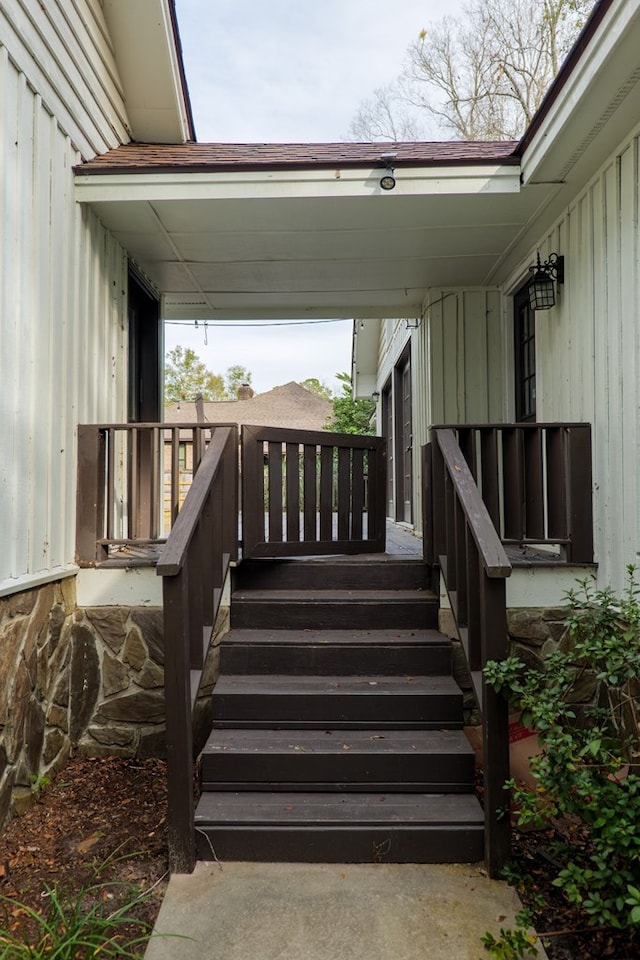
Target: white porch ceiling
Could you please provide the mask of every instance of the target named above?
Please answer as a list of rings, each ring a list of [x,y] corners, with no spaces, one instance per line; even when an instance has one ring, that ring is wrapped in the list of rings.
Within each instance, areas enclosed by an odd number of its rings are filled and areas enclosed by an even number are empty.
[[[379,188],[380,169],[269,171],[253,172],[76,174],[76,198],[89,204],[160,291],[165,319],[418,316],[429,287],[492,285],[501,262],[555,187],[535,184],[522,191],[518,166],[398,168],[396,189],[386,193]]]

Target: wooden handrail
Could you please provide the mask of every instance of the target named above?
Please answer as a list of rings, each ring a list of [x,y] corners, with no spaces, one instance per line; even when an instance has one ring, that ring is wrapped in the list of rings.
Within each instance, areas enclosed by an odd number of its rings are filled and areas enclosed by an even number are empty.
[[[425,559],[440,563],[456,624],[465,644],[471,671],[482,671],[488,660],[505,659],[508,651],[505,580],[511,574],[511,566],[470,470],[451,428],[431,430],[432,442],[423,449],[425,486]],[[508,708],[505,700],[497,695],[481,674],[484,774],[485,859],[489,876],[497,878],[509,857],[510,843],[510,824],[508,799],[503,787],[509,777]]]
[[[236,427],[215,428],[185,501],[158,561],[157,574],[163,577],[164,634],[165,640],[165,695],[168,783],[168,833],[171,872],[191,874],[195,865],[193,774],[194,753],[193,712],[198,689],[230,562],[237,558],[238,506],[238,436]]]
[[[455,484],[457,496],[469,523],[469,528],[478,549],[480,559],[488,577],[492,578],[509,576],[512,568],[500,539],[494,527],[487,509],[451,429],[437,429],[436,433],[441,454],[450,476]]]

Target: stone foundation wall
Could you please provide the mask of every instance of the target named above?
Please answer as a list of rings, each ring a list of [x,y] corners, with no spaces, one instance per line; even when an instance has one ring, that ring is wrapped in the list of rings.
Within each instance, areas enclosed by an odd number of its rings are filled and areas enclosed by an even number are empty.
[[[25,809],[42,779],[62,768],[72,753],[90,756],[115,755],[131,757],[164,756],[166,752],[164,720],[164,647],[162,609],[147,607],[77,607],[74,577],[64,581],[0,599],[0,829],[10,814]],[[222,609],[206,662],[196,712],[194,736],[196,749],[200,751],[210,728],[210,693],[218,676],[220,638],[228,627],[228,610]]]
[[[533,668],[540,670],[544,669],[543,658],[558,648],[564,649],[569,637],[565,623],[567,613],[566,607],[533,608],[512,608],[507,610],[507,627],[509,639],[509,654],[517,656]],[[464,694],[465,724],[474,726],[482,722],[463,647],[458,638],[451,609],[444,608],[440,610],[439,629],[453,640],[454,677]],[[576,704],[590,705],[598,698],[597,684],[593,676],[585,675],[576,686],[573,697]]]

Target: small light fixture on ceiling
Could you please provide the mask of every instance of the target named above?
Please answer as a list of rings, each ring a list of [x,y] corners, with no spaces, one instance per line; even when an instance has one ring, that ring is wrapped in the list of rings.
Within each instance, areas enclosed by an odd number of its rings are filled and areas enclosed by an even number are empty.
[[[542,262],[538,251],[536,264],[530,266],[532,277],[528,287],[529,304],[533,310],[546,310],[552,308],[555,304],[555,293],[554,280],[559,284],[564,284],[564,257],[552,252],[546,261]]]
[[[381,160],[384,164],[386,169],[380,180],[380,186],[383,190],[388,191],[393,190],[396,185],[396,180],[394,174],[393,162],[396,157],[396,153],[386,153],[381,155]]]

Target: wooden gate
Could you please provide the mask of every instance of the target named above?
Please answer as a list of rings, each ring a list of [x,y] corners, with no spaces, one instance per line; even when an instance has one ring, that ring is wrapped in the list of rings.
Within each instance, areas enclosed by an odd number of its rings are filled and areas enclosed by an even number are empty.
[[[384,439],[376,437],[337,434],[245,425],[242,429],[242,505],[243,557],[250,558],[385,552],[385,492],[386,460]]]

